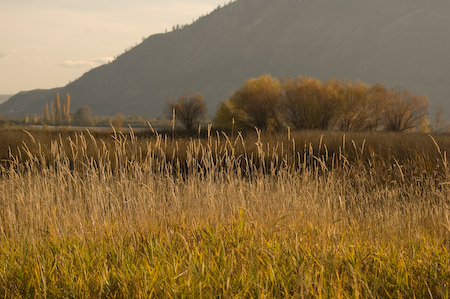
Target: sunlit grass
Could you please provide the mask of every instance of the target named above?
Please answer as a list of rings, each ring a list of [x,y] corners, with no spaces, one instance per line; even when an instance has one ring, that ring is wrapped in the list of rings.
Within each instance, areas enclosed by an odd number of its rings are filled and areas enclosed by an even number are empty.
[[[132,135],[93,136],[88,133],[68,134],[56,139],[23,132],[24,143],[13,150],[0,168],[0,295],[4,297],[217,297],[358,297],[449,298],[450,285],[450,186],[447,156],[448,137],[415,136],[382,134],[327,135],[311,132],[261,136],[231,136],[210,134],[206,139],[189,138],[172,141],[160,135],[147,139]]]

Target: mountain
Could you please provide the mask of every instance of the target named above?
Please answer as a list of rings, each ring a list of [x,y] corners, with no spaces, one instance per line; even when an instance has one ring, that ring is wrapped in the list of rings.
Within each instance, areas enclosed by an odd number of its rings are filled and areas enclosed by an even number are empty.
[[[1,104],[6,101],[12,96],[10,95],[0,95],[0,104]]]
[[[45,103],[53,99],[56,92],[71,94],[73,112],[82,105],[89,105],[95,114],[112,115],[119,113],[156,117],[162,115],[167,98],[176,97],[185,91],[198,92],[205,96],[209,114],[213,114],[219,102],[225,99],[248,78],[268,73],[278,77],[295,77],[301,74],[326,80],[332,77],[358,79],[368,83],[381,83],[388,87],[403,87],[417,93],[428,95],[434,106],[443,105],[450,111],[450,12],[450,1],[446,0],[284,0],[237,0],[178,30],[164,34],[153,35],[112,62],[89,71],[80,78],[64,87],[50,90],[37,90],[19,93],[0,106],[0,112],[9,115],[18,115],[40,113]]]

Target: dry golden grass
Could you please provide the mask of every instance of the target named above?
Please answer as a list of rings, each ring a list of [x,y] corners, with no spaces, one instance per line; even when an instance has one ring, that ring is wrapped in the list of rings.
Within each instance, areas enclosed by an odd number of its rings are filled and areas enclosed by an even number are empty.
[[[345,136],[341,133],[300,132],[275,135],[228,136],[218,133],[203,139],[193,138],[171,140],[160,135],[144,138],[117,133],[112,136],[65,132],[58,136],[42,132],[2,131],[0,135],[3,147],[7,144],[13,148],[0,165],[0,295],[4,297],[217,297],[404,297],[450,298],[450,172],[446,152],[450,147],[450,136],[439,136],[356,133]]]

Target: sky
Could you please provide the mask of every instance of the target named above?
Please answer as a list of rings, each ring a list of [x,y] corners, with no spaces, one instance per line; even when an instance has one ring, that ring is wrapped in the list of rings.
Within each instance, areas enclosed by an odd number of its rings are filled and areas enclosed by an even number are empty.
[[[224,4],[224,0],[0,0],[0,94],[15,94],[20,91],[36,89],[40,88],[45,89],[64,86],[92,68],[108,62],[131,46],[141,42],[143,38],[169,30],[176,24],[186,24]]]

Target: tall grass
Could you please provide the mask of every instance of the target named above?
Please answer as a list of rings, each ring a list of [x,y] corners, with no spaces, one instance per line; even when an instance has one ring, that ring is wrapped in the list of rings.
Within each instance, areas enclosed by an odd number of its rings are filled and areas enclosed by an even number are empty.
[[[0,167],[0,295],[4,297],[282,297],[421,297],[450,298],[450,181],[447,157],[450,138],[445,136],[374,134],[355,134],[300,132],[275,135],[229,136],[219,133],[208,133],[206,138],[173,139],[157,134],[150,138],[115,132],[110,136],[66,132],[55,138],[38,132],[3,132],[1,138],[12,136],[8,144],[13,145]]]

